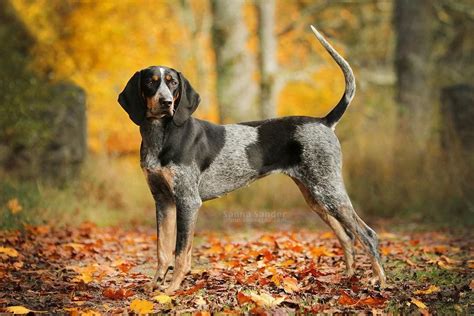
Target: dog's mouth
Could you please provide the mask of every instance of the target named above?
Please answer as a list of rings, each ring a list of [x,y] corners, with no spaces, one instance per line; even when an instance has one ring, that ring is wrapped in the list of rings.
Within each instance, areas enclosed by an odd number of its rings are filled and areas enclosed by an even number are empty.
[[[162,109],[157,110],[159,111],[147,111],[146,117],[149,119],[160,119],[166,117],[172,117],[174,114],[174,108],[170,107],[172,108]]]

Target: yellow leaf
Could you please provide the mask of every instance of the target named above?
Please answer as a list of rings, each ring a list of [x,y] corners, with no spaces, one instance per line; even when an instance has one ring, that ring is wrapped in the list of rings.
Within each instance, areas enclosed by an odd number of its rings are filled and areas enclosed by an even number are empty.
[[[474,260],[470,260],[466,263],[468,263],[468,268],[473,269],[474,269]]]
[[[335,238],[335,236],[333,232],[328,231],[328,232],[323,233],[320,237],[322,239],[331,239]]]
[[[22,207],[17,198],[13,198],[15,199],[10,199],[7,203],[7,207],[11,212],[12,214],[16,214],[20,212],[22,209]]]
[[[68,243],[63,246],[68,247],[69,247],[76,251],[80,251],[83,250],[84,246],[83,244],[75,243]]]
[[[427,309],[427,306],[422,302],[421,301],[414,298],[412,298],[411,301],[414,304],[419,308],[422,309]]]
[[[170,296],[164,294],[160,294],[154,297],[153,296],[153,301],[154,300],[161,304],[167,304],[171,303],[172,299]]]
[[[8,256],[13,257],[17,257],[19,255],[17,251],[15,249],[8,247],[0,247],[0,253],[3,253],[7,255]]]
[[[273,307],[279,305],[284,299],[284,297],[275,298],[269,294],[264,292],[260,294],[250,291],[249,294],[250,297],[257,305],[267,307]]]
[[[102,315],[98,312],[92,310],[88,310],[84,312],[81,312],[80,315],[82,316],[98,316]]]
[[[149,301],[145,300],[135,299],[131,302],[130,307],[130,308],[134,313],[143,314],[151,313],[153,310],[153,303]]]
[[[292,277],[287,277],[283,279],[283,287],[285,291],[285,292],[290,294],[296,291],[299,291],[298,280]]]
[[[5,310],[10,313],[17,314],[26,314],[32,312],[34,312],[33,311],[23,306],[9,306],[11,307],[6,307]]]
[[[426,295],[438,292],[440,291],[440,288],[435,285],[431,285],[425,290],[418,290],[413,293],[415,294],[419,294]]]

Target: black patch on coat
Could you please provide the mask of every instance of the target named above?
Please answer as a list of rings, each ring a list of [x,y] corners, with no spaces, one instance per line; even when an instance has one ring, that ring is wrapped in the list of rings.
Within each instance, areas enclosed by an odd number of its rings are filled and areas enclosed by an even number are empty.
[[[167,124],[165,128],[165,136],[163,146],[160,152],[159,159],[163,167],[172,162],[179,165],[190,165],[195,161],[202,172],[207,169],[217,156],[223,147],[225,142],[225,130],[223,126],[217,125],[197,119],[191,118],[181,126],[177,126],[174,124]]]
[[[320,120],[309,117],[294,116],[275,119],[271,119],[262,121],[245,122],[239,124],[257,127],[258,131],[258,141],[246,147],[247,158],[251,167],[258,171],[261,176],[274,170],[281,169],[286,169],[301,163],[302,146],[294,136],[297,127],[303,124],[313,122],[319,122]]]

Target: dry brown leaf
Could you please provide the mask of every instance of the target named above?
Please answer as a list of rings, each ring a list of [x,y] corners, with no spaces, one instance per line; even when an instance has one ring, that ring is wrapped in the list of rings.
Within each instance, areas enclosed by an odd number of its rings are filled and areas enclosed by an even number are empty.
[[[285,292],[290,294],[295,292],[299,291],[298,281],[296,278],[292,277],[287,277],[283,278],[283,287]]]
[[[271,295],[265,292],[261,292],[261,294],[256,293],[256,292],[251,291],[250,290],[249,295],[251,298],[257,305],[265,307],[273,307],[278,305],[282,302],[284,301],[284,297],[281,297],[275,298]]]

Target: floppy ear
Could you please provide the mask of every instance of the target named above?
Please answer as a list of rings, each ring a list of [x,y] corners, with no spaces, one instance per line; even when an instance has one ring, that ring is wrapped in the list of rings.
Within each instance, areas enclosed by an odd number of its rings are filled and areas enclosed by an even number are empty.
[[[141,125],[145,119],[146,113],[146,106],[143,99],[141,95],[141,87],[140,82],[141,72],[137,71],[128,82],[126,86],[119,96],[118,101],[123,108],[129,115],[130,119],[137,125]]]
[[[197,108],[201,100],[199,95],[193,88],[186,78],[180,72],[176,72],[178,73],[180,87],[181,87],[180,91],[179,100],[176,111],[173,117],[173,122],[178,126],[183,125],[185,121],[189,119],[192,114]]]

